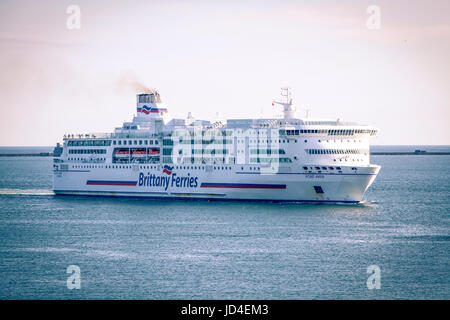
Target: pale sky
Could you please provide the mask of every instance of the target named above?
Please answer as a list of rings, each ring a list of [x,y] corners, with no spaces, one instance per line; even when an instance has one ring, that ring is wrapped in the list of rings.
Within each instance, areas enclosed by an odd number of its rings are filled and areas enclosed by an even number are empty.
[[[110,1],[103,0],[39,1],[1,0],[0,8],[0,146],[33,146],[54,145],[66,133],[109,132],[136,113],[134,88],[126,82],[134,77],[145,85],[157,89],[173,117],[186,117],[190,111],[196,119],[213,119],[218,111],[223,118],[272,117],[280,114],[280,109],[271,105],[272,100],[279,98],[280,86],[291,86],[295,106],[302,117],[308,108],[311,117],[339,119],[375,125],[380,131],[373,144],[450,144],[450,1],[359,0],[321,1]],[[80,30],[67,29],[67,7],[72,4],[78,5],[81,11]],[[366,11],[369,5],[376,5],[381,9],[380,29],[369,29],[366,24],[370,15]]]

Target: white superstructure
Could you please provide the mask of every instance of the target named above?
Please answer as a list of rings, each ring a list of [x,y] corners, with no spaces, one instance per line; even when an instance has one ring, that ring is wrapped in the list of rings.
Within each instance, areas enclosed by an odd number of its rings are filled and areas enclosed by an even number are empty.
[[[213,122],[195,119],[189,114],[187,119],[172,119],[158,92],[154,90],[137,95],[137,113],[131,122],[126,122],[112,133],[102,134],[65,135],[60,156],[54,158],[54,194],[77,195],[149,197],[156,198],[182,198],[236,200],[251,200],[358,203],[379,172],[380,166],[370,164],[369,139],[376,135],[376,128],[333,120],[318,120],[296,117],[288,89],[282,89],[283,100],[272,102],[283,106],[283,118],[257,119],[232,119]]]

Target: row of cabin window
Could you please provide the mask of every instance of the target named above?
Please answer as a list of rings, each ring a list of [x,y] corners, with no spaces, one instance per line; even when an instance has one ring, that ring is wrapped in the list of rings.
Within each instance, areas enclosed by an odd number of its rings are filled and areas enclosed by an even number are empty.
[[[296,129],[294,130],[281,130],[278,132],[282,135],[287,135],[289,136],[294,135],[305,134],[314,133],[325,134],[329,131],[328,130],[318,129]]]
[[[69,140],[67,144],[69,146],[110,146],[111,144],[111,140]]]
[[[252,163],[278,163],[276,162],[283,163],[292,163],[292,160],[289,158],[251,158],[250,161]]]
[[[102,168],[105,166],[99,165],[75,165],[71,167],[74,168],[79,169],[88,168]],[[107,167],[106,165],[105,168]]]
[[[205,166],[175,166],[175,169],[194,170],[198,170],[196,169],[203,170],[205,169]],[[214,166],[213,165],[212,170],[232,170],[232,167],[228,166]],[[258,167],[248,167],[249,170],[260,170],[260,168]],[[241,167],[241,170],[244,170],[244,167]]]
[[[180,144],[206,145],[211,144],[233,144],[232,140],[224,140],[219,140],[210,141],[204,140],[195,140],[194,142],[186,141],[182,141],[178,143]],[[274,139],[260,140],[262,139],[249,139],[250,144],[251,143],[276,143],[276,140]],[[163,145],[166,146],[170,146],[174,145],[173,141],[171,140],[163,140]],[[284,140],[280,139],[279,138],[278,143],[289,143],[289,140]],[[243,143],[246,141],[243,139],[238,139],[237,142],[239,143]],[[297,143],[297,139],[293,142]]]
[[[71,161],[86,161],[86,158],[69,158],[66,160]],[[93,161],[98,162],[105,162],[106,160],[106,158],[97,158]]]
[[[160,141],[156,140],[113,140],[113,145],[154,145],[152,144],[158,145]]]
[[[168,138],[172,136],[172,137],[176,137],[183,136],[187,138],[191,137],[195,137],[206,136],[206,137],[213,136],[229,136],[233,135],[233,131],[232,130],[224,131],[219,131],[215,129],[211,129],[213,130],[201,131],[191,131],[189,132],[176,130],[169,134],[165,135]]]
[[[338,170],[342,170],[342,168],[340,167],[335,167],[337,168],[332,167],[328,167],[328,168],[324,166],[320,167],[319,166],[315,166],[314,169],[317,170],[329,170],[333,171],[334,169]],[[305,166],[302,168],[305,170],[313,170],[313,167],[309,167]],[[352,170],[356,170],[356,168],[352,168]]]
[[[286,153],[285,150],[281,149],[251,149],[250,152],[252,154],[284,154]]]
[[[249,143],[276,143],[276,140],[274,139],[261,140],[259,139],[251,139],[250,138]],[[289,140],[278,140],[278,143],[289,143]],[[326,140],[326,142],[339,142],[339,140]],[[238,140],[238,143],[244,143],[244,140]],[[293,142],[296,143],[298,142],[296,138]],[[304,140],[305,143],[309,142],[307,141],[309,140]],[[340,142],[344,142],[344,140],[340,140]],[[352,142],[349,140],[347,140],[347,142]],[[318,142],[321,142],[321,140],[318,140]],[[354,140],[354,142],[357,142],[357,140]],[[360,139],[359,142],[362,142]]]
[[[104,165],[106,166],[100,165],[75,165],[71,167],[80,169],[85,168],[98,168],[119,169],[130,169],[133,167],[129,165]],[[203,166],[175,166],[175,169],[186,170],[203,170],[206,168]],[[317,166],[313,169],[320,170],[342,170],[342,167],[319,167]],[[232,170],[232,167],[226,166],[215,166],[211,169],[216,170]],[[141,164],[140,169],[160,169],[160,166],[142,166]],[[246,169],[253,170],[260,170],[260,167],[249,167]],[[311,170],[314,168],[312,167],[309,168],[305,166],[302,168],[305,170]],[[241,167],[241,170],[244,170],[244,167]],[[352,170],[357,170],[356,168],[352,168]]]
[[[305,149],[305,153],[306,152],[309,154],[362,154],[367,152],[367,150],[347,149],[348,150],[340,149]]]
[[[204,140],[198,140],[190,139],[186,140],[181,137],[179,140],[176,140],[177,144],[184,144],[199,145],[220,144],[231,144],[234,142],[230,139],[224,139]],[[163,141],[163,145],[166,146],[170,146],[174,145],[174,140],[168,139],[164,139]]]
[[[190,170],[204,170],[205,168],[205,166],[175,166],[175,169]],[[216,170],[232,170],[232,168],[228,166],[224,166],[218,167],[220,166],[215,166],[211,169]]]
[[[147,147],[129,148],[122,147],[118,148],[115,148],[113,152],[114,154],[118,152],[119,151],[125,151],[130,152],[139,151],[145,151],[149,150],[158,151],[161,149],[158,147],[153,147],[145,148]]]
[[[250,138],[249,143],[276,143],[276,139],[269,139],[265,140],[257,139],[251,139]],[[282,139],[278,140],[278,143],[289,143],[289,140],[280,140]],[[244,143],[244,140],[241,140],[240,142],[243,143]],[[294,140],[294,143],[297,143],[297,140]],[[239,141],[238,139],[238,143]],[[305,141],[306,143],[306,140]]]
[[[191,149],[191,153],[194,154],[228,154],[229,152],[228,150],[224,149]],[[163,155],[172,155],[173,151],[173,149],[165,148],[163,150]],[[183,150],[181,148],[179,151],[178,149],[178,154],[181,155]]]
[[[106,166],[100,165],[74,165],[76,166],[72,166],[72,168],[97,168],[116,169],[130,169],[133,167],[129,165],[104,165]],[[155,169],[158,167],[154,166],[140,166],[140,169],[149,169]]]
[[[265,144],[274,143],[278,141],[276,139],[269,139],[265,140],[259,139],[249,139],[249,143],[261,143]],[[279,143],[289,143],[289,140],[281,140],[281,138],[278,142]],[[246,141],[242,139],[238,139],[237,142],[239,143],[243,143]],[[333,140],[326,140],[326,142],[339,142],[339,140]],[[293,143],[297,143],[298,142],[296,138]],[[306,143],[309,141],[305,139],[304,142]],[[322,142],[323,141],[319,139],[318,142]],[[340,142],[344,142],[344,140],[340,140]],[[351,142],[351,140],[347,140],[347,142]],[[357,142],[357,140],[353,140],[353,142]],[[359,142],[362,142],[362,140],[359,140]]]
[[[231,144],[234,142],[230,139],[222,139],[202,140],[198,140],[190,139],[188,140],[181,138],[178,140],[178,144],[188,144],[199,145],[218,144]]]
[[[220,158],[216,157],[212,158],[196,157],[183,157],[182,162],[182,163],[191,164],[197,163],[200,164],[222,164],[226,163],[225,158]],[[163,156],[163,163],[172,164],[173,162],[173,157],[169,157],[165,156],[164,158]],[[229,162],[226,162],[229,163],[235,163],[235,158],[233,157],[229,157]]]
[[[328,135],[348,135],[361,134],[365,134],[369,133],[373,136],[376,132],[376,130],[360,129],[348,129],[346,130],[330,130],[328,131]]]
[[[310,134],[318,134],[339,135],[344,135],[365,134],[369,133],[372,134],[372,135],[376,133],[376,130],[360,129],[348,129],[338,130],[330,129],[332,130],[324,129],[298,129],[294,130],[281,130],[278,132],[282,135],[289,135]]]
[[[106,149],[69,149],[69,154],[106,154]]]
[[[129,165],[107,165],[103,166],[97,165],[74,165],[76,166],[72,166],[72,168],[97,168],[118,169],[130,169],[133,167]],[[186,170],[204,170],[206,166],[175,166],[175,169]],[[232,167],[226,166],[213,166],[212,169],[215,170],[232,170]],[[160,167],[158,166],[142,166],[142,165],[138,167],[141,169],[160,169]],[[250,167],[247,169],[252,170],[260,170],[260,168],[258,167]],[[244,170],[244,167],[241,167],[241,170]]]
[[[260,139],[249,139],[249,143],[275,143],[278,141],[275,139],[268,139],[264,140]],[[172,140],[163,140],[163,145],[166,146],[172,146],[174,145]],[[280,139],[279,138],[278,143],[287,143],[291,142],[288,140]],[[243,139],[239,139],[238,138],[237,143],[243,143],[246,141]],[[222,140],[218,140],[213,142],[215,144],[222,144],[222,142]],[[299,141],[296,139],[292,141],[294,142],[292,143],[296,143]],[[331,140],[331,142],[335,142],[338,140]],[[226,142],[228,143],[223,143],[224,144],[229,144],[232,142]],[[305,143],[309,142],[307,141],[309,140],[304,140]],[[319,143],[322,140],[318,140]],[[330,142],[327,139],[326,142]],[[344,142],[342,139],[340,142]],[[347,140],[348,143],[351,140]],[[358,142],[355,139],[354,142]],[[359,142],[363,142],[360,139]],[[209,143],[205,143],[203,144],[207,144]]]

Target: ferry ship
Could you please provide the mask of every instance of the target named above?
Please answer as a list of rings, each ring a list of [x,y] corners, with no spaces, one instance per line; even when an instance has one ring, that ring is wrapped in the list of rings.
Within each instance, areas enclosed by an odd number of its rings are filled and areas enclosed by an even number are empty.
[[[282,107],[283,115],[277,118],[245,119],[234,119],[211,121],[194,119],[190,113],[186,119],[172,118],[156,89],[137,94],[137,111],[131,122],[125,122],[112,133],[92,134],[66,134],[59,152],[54,153],[54,194],[59,195],[69,195],[221,200],[359,203],[379,172],[380,166],[370,163],[369,140],[377,134],[375,127],[334,120],[326,120],[296,117],[289,88],[283,88],[279,101],[272,101],[273,106]]]

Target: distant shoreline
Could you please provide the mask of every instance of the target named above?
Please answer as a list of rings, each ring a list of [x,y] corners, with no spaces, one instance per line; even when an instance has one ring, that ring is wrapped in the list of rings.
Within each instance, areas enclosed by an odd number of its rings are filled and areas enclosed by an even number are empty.
[[[429,152],[423,151],[425,152],[371,152],[370,155],[450,155],[450,152]]]
[[[5,154],[0,153],[0,157],[53,157],[53,153],[49,152],[43,152],[39,153],[3,153]]]
[[[450,155],[450,152],[434,152],[420,151],[418,152],[371,152],[370,155],[400,155],[398,156],[407,155]],[[39,153],[7,153],[1,154],[0,152],[0,157],[53,157],[53,153],[49,152],[43,152]]]

